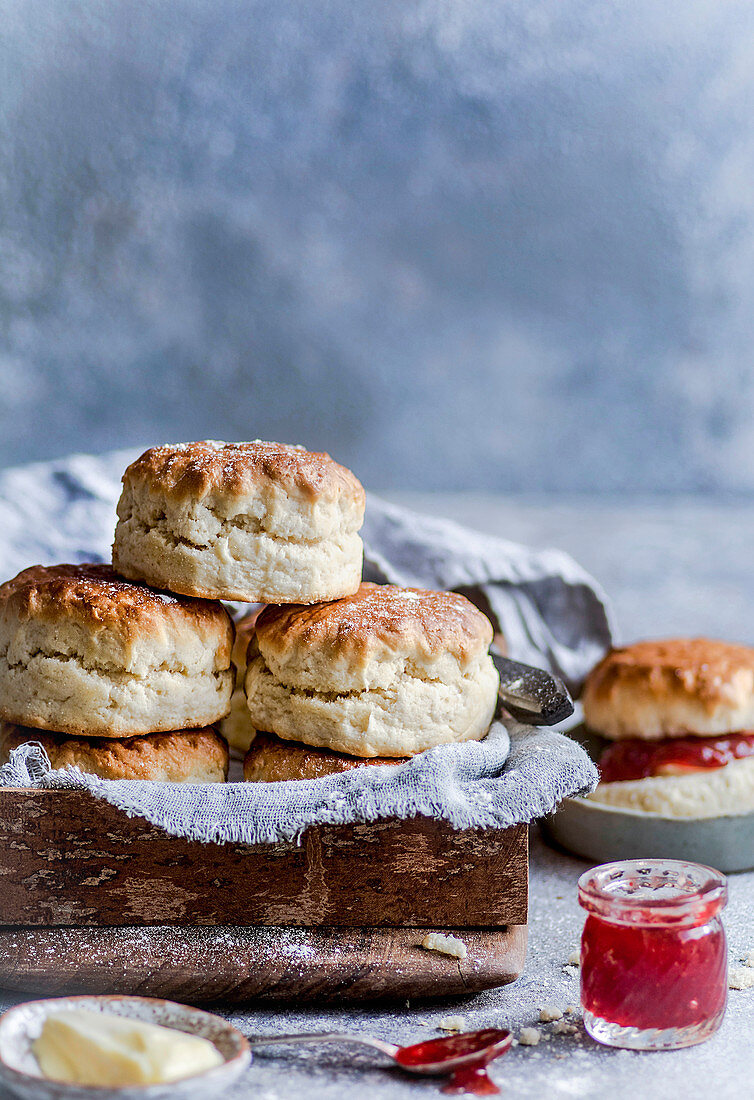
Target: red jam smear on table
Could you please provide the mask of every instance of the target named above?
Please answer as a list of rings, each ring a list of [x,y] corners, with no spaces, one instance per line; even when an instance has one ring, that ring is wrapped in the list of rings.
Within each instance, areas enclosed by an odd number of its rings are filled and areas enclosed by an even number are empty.
[[[396,1053],[396,1062],[407,1067],[422,1065],[441,1065],[445,1062],[464,1056],[479,1055],[470,1059],[468,1064],[453,1071],[449,1081],[442,1091],[449,1094],[471,1093],[477,1095],[495,1095],[500,1091],[487,1074],[485,1068],[490,1062],[504,1054],[510,1047],[512,1038],[509,1031],[498,1029],[484,1029],[478,1031],[430,1040],[402,1048]]]
[[[704,1023],[724,1012],[727,995],[727,953],[725,935],[719,919],[708,920],[711,914],[700,913],[700,924],[675,927],[652,926],[653,914],[647,910],[645,925],[616,924],[591,913],[587,917],[582,938],[581,969],[581,995],[583,1008],[602,1019],[621,1025],[647,1029],[683,1028]]]
[[[453,1074],[448,1082],[441,1090],[444,1094],[456,1095],[461,1094],[470,1094],[481,1096],[498,1095],[500,1091],[499,1087],[494,1083],[487,1073],[485,1067],[457,1069]]]
[[[614,743],[605,750],[599,761],[600,778],[603,783],[637,780],[663,774],[668,767],[689,772],[721,768],[735,760],[754,756],[754,733],[743,732],[703,738],[699,737],[671,738],[656,742],[631,739]]]

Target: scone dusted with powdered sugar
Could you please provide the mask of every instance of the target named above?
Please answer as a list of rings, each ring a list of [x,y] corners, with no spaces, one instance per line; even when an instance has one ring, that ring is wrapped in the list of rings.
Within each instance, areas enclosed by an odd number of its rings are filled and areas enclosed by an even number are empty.
[[[231,658],[234,633],[231,618],[219,602],[174,596],[123,580],[108,565],[33,566],[0,586],[0,718],[6,722],[82,737],[126,738],[149,733],[199,728],[214,724],[228,713],[234,680]]]
[[[488,651],[493,632],[490,621],[462,595],[362,583],[355,594],[331,603],[305,607],[269,606],[260,614],[249,649],[245,687],[252,726],[278,738],[353,757],[399,760],[439,745],[484,738],[497,706],[498,676]],[[258,772],[263,742],[250,750]],[[344,770],[339,762],[332,770]]]
[[[608,741],[599,760],[601,782],[590,798],[600,803],[673,817],[694,818],[724,816],[754,811],[754,648],[701,638],[641,642],[610,651],[588,676],[583,693],[584,721],[589,731]]]
[[[113,549],[113,566],[126,577],[175,592],[206,598],[265,603],[309,603],[340,598],[356,591],[361,578],[363,547],[358,533],[364,520],[365,492],[356,477],[326,454],[310,452],[301,447],[268,442],[230,443],[205,441],[153,447],[128,467],[124,475]]]

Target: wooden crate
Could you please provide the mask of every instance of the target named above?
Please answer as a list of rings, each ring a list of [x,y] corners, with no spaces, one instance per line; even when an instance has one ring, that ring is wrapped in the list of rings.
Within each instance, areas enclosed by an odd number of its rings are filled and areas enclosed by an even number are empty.
[[[175,837],[84,792],[1,789],[0,804],[0,985],[36,992],[103,991],[180,995],[198,1001],[302,998],[333,999],[470,992],[513,980],[522,970],[526,941],[527,901],[527,828],[454,831],[447,823],[425,818],[344,826],[320,826],[307,831],[300,842],[265,845],[207,844]],[[419,949],[425,929],[466,933],[476,948],[464,963]],[[139,926],[172,926],[171,935],[141,936],[142,952],[129,964],[125,945]],[[295,959],[274,948],[288,942],[297,928],[304,937]],[[57,945],[45,964],[43,945]]]

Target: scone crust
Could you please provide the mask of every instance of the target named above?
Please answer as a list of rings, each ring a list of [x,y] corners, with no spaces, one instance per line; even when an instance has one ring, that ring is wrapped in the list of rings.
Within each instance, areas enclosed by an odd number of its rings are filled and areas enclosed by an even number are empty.
[[[358,533],[364,518],[365,494],[355,475],[326,456],[297,447],[267,442],[233,443],[203,442],[153,447],[128,467],[124,475],[113,549],[113,564],[125,576],[189,595],[254,602],[313,602],[338,598],[356,590],[362,573],[363,547]]]
[[[661,776],[621,782],[601,783],[589,797],[590,801],[617,808],[634,810],[672,818],[709,818],[742,814],[754,812],[754,757],[734,761],[721,768],[679,776]]]
[[[230,711],[220,724],[219,728],[222,735],[227,741],[230,747],[239,753],[246,753],[255,737],[256,731],[252,725],[246,701],[244,686],[246,671],[246,656],[250,641],[254,634],[254,625],[262,608],[258,608],[235,622],[236,636],[233,649],[232,658],[236,671],[235,686],[231,701]]]
[[[609,739],[639,738],[653,740],[676,736],[706,736],[754,728],[754,648],[704,638],[642,642],[612,650],[587,677],[582,698],[585,722],[590,729]]]
[[[360,766],[375,765],[396,765],[406,762],[406,758],[357,758],[328,750],[313,748],[304,744],[281,740],[272,734],[259,733],[244,759],[244,779],[249,782],[271,782],[295,780],[312,780],[331,774],[344,772]]]
[[[124,581],[106,565],[62,565],[29,568],[0,587],[0,719],[23,725],[81,736],[123,737],[206,726],[220,720],[229,709],[234,677],[230,659],[234,631],[229,615],[219,603],[176,597]]]
[[[230,747],[236,754],[245,754],[256,737],[257,732],[252,723],[243,686],[236,688],[233,693],[229,712],[219,724],[220,731]],[[245,664],[243,671],[245,676],[246,669]]]
[[[275,677],[290,688],[328,692],[347,692],[389,687],[404,675],[450,682],[460,679],[486,655],[493,636],[492,623],[468,600],[459,594],[363,583],[353,595],[331,603],[312,606],[269,606],[262,611],[256,622],[256,644],[266,664]]]
[[[123,483],[142,483],[174,500],[191,501],[213,495],[234,496],[242,500],[279,487],[288,495],[312,502],[334,502],[343,496],[350,497],[363,512],[365,496],[363,488],[353,473],[333,460],[327,453],[310,452],[301,446],[256,440],[251,442],[227,442],[207,440],[188,443],[168,444],[148,449],[125,470]]]
[[[223,782],[227,779],[229,755],[225,740],[210,728],[148,735],[119,740],[94,738],[73,738],[60,734],[0,722],[0,763],[7,763],[11,750],[31,741],[42,744],[54,770],[72,766],[105,779],[132,779],[183,783]]]
[[[244,679],[247,655],[249,645],[255,633],[256,622],[264,607],[260,607],[235,621],[235,638],[232,653],[232,660],[236,670],[236,686],[242,688]]]
[[[177,635],[186,630],[200,633],[212,647],[217,667],[228,667],[234,636],[228,613],[215,601],[181,597],[131,582],[118,575],[110,565],[85,563],[29,567],[0,586],[0,614],[14,616],[20,620],[34,619],[53,623],[69,621],[80,623],[97,633],[107,629],[108,634],[121,638],[126,644],[150,634],[159,637],[167,633]]]

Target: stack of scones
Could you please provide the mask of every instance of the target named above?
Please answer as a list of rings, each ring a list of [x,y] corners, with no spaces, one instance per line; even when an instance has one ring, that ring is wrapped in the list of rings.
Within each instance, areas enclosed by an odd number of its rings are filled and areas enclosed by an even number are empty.
[[[183,782],[223,782],[228,778],[229,745],[245,755],[244,776],[249,781],[310,779],[362,765],[398,763],[435,745],[484,738],[496,708],[498,679],[489,651],[493,625],[462,595],[362,583],[364,491],[354,475],[329,457],[299,447],[263,442],[226,444],[211,441],[153,447],[126,469],[119,504],[112,565],[33,566],[0,587],[0,762],[25,741],[41,742],[54,769],[72,765],[102,777]],[[221,600],[254,605],[235,625]]]

